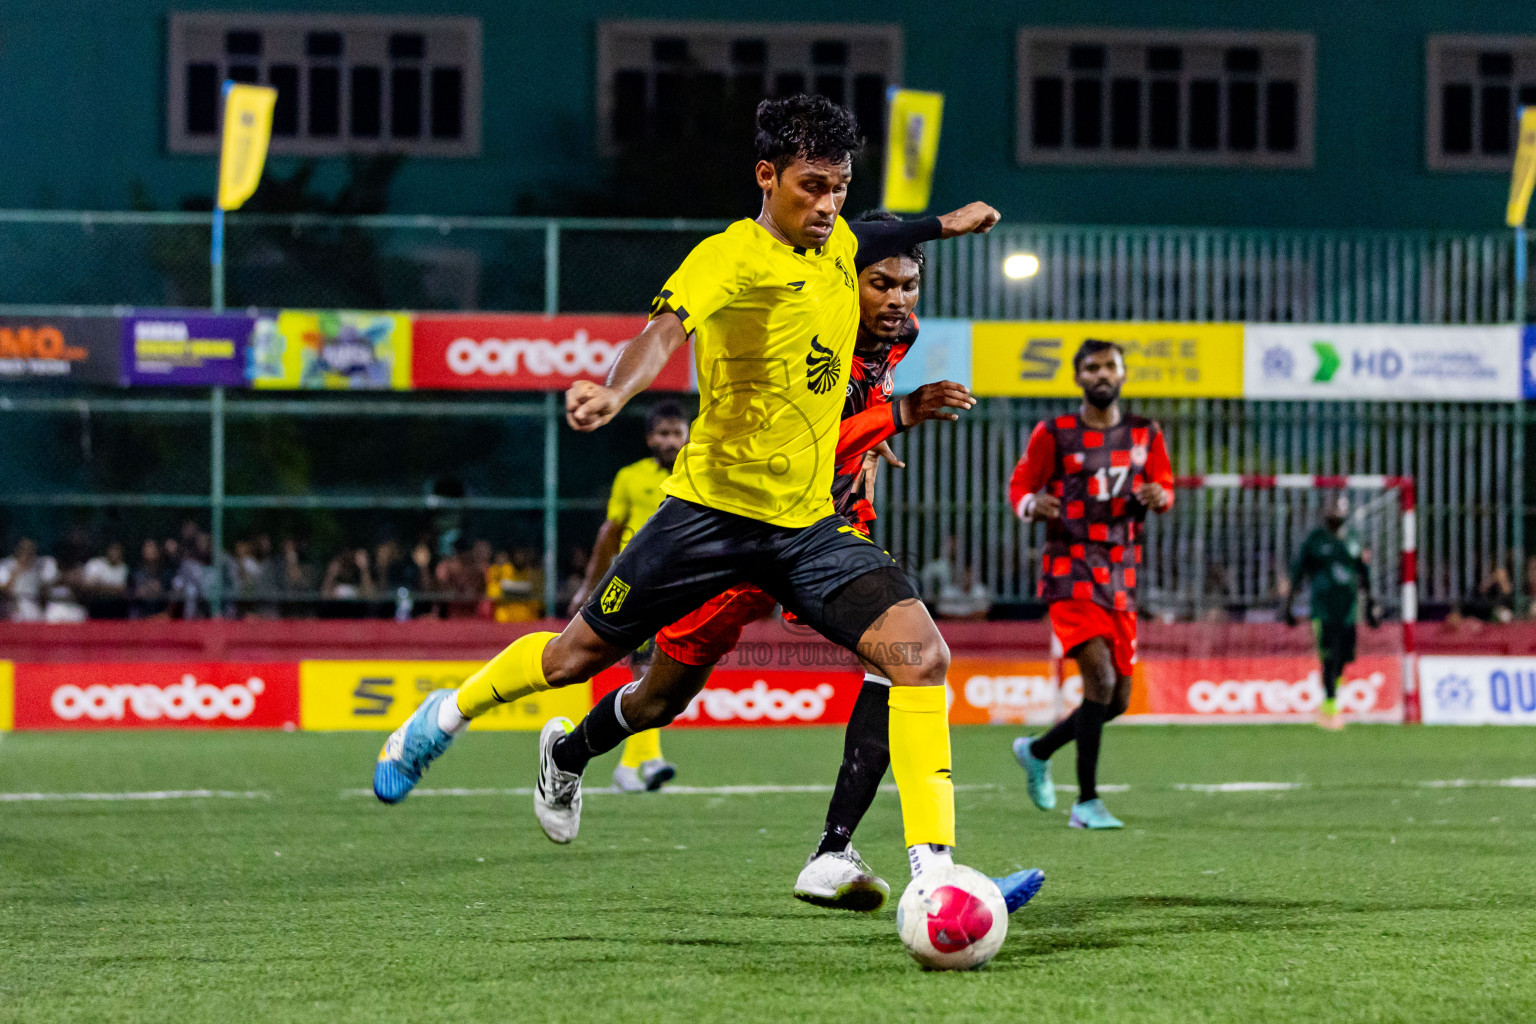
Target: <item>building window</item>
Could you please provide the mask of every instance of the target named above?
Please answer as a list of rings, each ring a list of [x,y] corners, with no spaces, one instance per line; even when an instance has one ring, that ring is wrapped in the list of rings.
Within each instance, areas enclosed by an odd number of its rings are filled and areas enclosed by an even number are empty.
[[[1313,165],[1314,40],[1310,35],[1295,33],[1186,32],[1024,28],[1017,35],[1017,159],[1022,164],[1227,166],[1293,168]]]
[[[277,90],[271,149],[274,154],[315,156],[396,152],[425,156],[466,157],[478,155],[480,142],[481,33],[479,19],[183,12],[169,18],[167,85],[167,140],[171,153],[217,153],[221,85],[224,80],[269,85]]]
[[[1428,38],[1426,71],[1428,123],[1426,127],[1427,163],[1431,169],[1509,172],[1516,142],[1518,113],[1521,106],[1536,105],[1536,36],[1489,36],[1433,35]]]
[[[885,133],[885,94],[888,86],[901,82],[902,39],[900,25],[860,25],[639,21],[612,21],[599,24],[597,73],[599,147],[610,156],[631,145],[661,142],[669,137],[711,135],[722,118],[739,118],[764,98],[808,92],[821,94],[852,109],[867,140],[878,145]]]

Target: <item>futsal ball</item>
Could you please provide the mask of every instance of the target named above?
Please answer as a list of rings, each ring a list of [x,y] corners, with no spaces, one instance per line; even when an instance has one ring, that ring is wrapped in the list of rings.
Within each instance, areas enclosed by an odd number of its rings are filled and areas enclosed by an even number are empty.
[[[926,968],[938,970],[969,970],[989,962],[999,950],[1007,934],[1008,914],[1004,899],[996,883],[976,870],[959,864],[931,869],[909,883],[897,907],[897,925],[901,940],[912,957]]]

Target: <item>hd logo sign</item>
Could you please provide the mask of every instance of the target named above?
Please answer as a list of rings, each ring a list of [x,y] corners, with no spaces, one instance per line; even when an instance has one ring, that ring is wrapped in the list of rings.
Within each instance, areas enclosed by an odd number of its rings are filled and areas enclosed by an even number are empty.
[[[477,661],[305,661],[300,665],[300,713],[302,729],[316,731],[349,730],[391,731],[403,722],[432,690],[457,687],[484,663]],[[586,683],[534,695],[493,709],[471,724],[474,729],[537,731],[551,717],[562,714],[579,720],[591,707],[591,683]]]

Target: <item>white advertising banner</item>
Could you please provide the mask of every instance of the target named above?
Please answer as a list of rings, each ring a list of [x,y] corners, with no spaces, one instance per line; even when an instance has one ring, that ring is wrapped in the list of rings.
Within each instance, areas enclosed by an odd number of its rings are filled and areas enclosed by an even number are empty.
[[[1427,724],[1491,724],[1536,725],[1536,657],[1464,657],[1424,656],[1419,659],[1419,674],[1423,721]]]
[[[1295,325],[1248,324],[1244,333],[1244,397],[1262,399],[1341,400],[1435,400],[1520,401],[1522,396],[1520,327],[1514,326]]]

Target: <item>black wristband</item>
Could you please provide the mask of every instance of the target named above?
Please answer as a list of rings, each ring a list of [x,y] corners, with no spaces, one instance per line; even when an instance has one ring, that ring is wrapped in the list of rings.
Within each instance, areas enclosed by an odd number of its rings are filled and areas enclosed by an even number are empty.
[[[906,428],[900,412],[901,399],[899,398],[891,403],[893,424],[896,433],[902,433]]]

